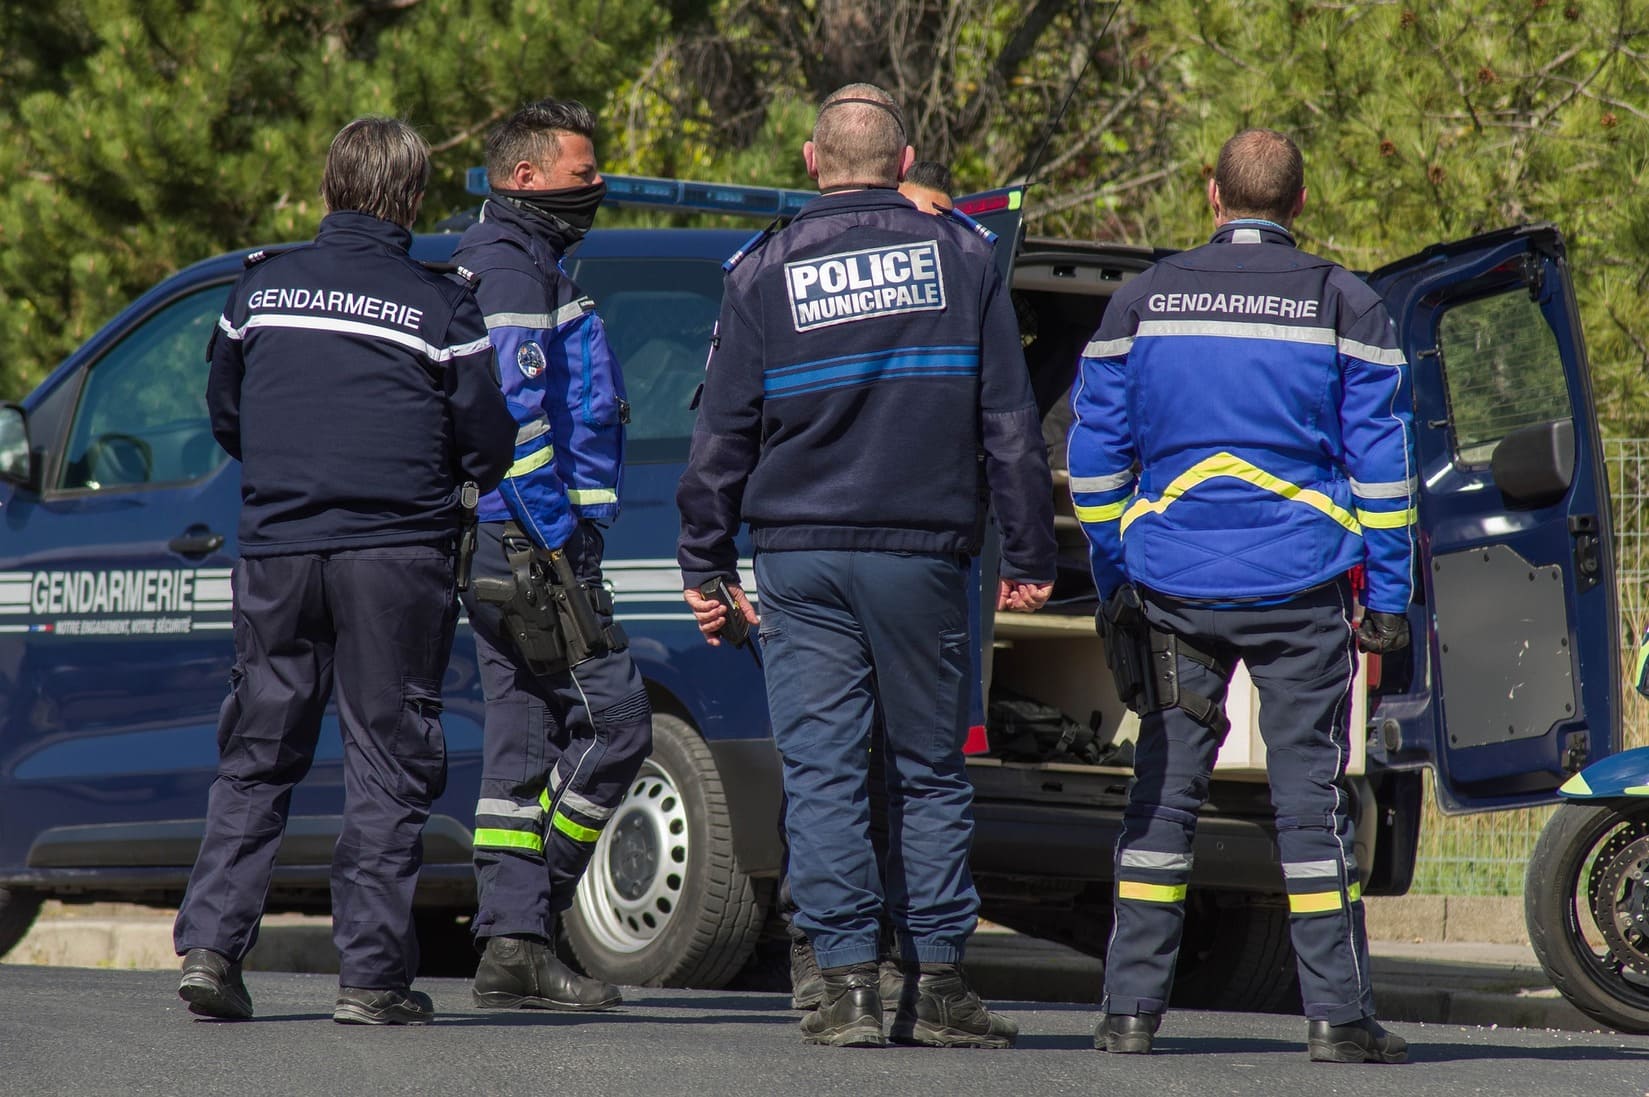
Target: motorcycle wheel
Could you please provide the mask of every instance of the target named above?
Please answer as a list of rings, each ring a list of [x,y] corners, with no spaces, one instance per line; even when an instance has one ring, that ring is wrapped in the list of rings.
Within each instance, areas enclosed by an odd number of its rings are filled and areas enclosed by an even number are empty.
[[[1568,804],[1559,809],[1544,828],[1530,860],[1525,889],[1525,912],[1530,941],[1546,973],[1567,1000],[1593,1019],[1623,1032],[1649,1033],[1649,801],[1627,800]]]

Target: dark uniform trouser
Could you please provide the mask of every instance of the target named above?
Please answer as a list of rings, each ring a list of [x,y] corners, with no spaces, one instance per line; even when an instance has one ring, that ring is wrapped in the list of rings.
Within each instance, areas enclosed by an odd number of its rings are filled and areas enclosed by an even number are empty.
[[[1182,688],[1224,702],[1230,670],[1243,659],[1260,696],[1260,718],[1305,1012],[1307,1018],[1343,1024],[1374,1013],[1364,919],[1354,852],[1349,797],[1342,783],[1346,763],[1349,699],[1356,662],[1349,585],[1342,580],[1307,592],[1283,604],[1249,609],[1207,608],[1146,592],[1145,613],[1154,626],[1174,633],[1222,664],[1225,678],[1181,656],[1177,664]],[[1218,742],[1214,734],[1177,707],[1143,717],[1125,821],[1116,849],[1116,925],[1107,956],[1104,1010],[1111,1013],[1162,1012],[1166,1005],[1181,934],[1197,812],[1206,800]]]
[[[854,551],[759,552],[754,563],[760,592],[768,701],[776,744],[783,757],[791,892],[799,909],[795,921],[811,941],[821,968],[877,960],[879,919],[885,907],[905,959],[956,963],[975,924],[978,901],[967,863],[972,834],[971,791],[961,750],[966,733],[970,663],[964,564],[952,556]],[[883,717],[889,834],[883,886],[869,836],[868,745],[877,712]]]
[[[480,603],[466,592],[463,601],[474,629],[486,706],[483,770],[474,841],[479,909],[471,927],[478,938],[521,933],[550,939],[555,916],[568,908],[604,827],[626,794],[651,748],[651,714],[643,682],[627,649],[595,656],[568,672],[540,679],[520,664],[496,606]],[[581,581],[600,582],[603,539],[598,526],[582,520],[564,547]],[[509,577],[502,539],[503,522],[482,524],[472,571],[477,576]]]
[[[342,986],[404,989],[417,974],[419,955],[411,915],[414,888],[422,859],[421,830],[447,779],[439,687],[450,655],[456,612],[450,551],[432,546],[406,546],[319,554],[243,558],[234,569],[236,663],[219,719],[219,772],[210,790],[206,833],[174,928],[177,951],[205,946],[239,961],[253,946],[294,787],[311,768],[325,707],[336,683],[345,783],[344,821],[334,853],[331,882],[334,935]]]

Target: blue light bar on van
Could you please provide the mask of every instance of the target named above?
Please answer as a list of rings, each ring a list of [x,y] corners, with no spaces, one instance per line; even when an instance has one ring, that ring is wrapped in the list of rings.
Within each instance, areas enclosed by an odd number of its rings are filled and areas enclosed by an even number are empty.
[[[607,204],[637,206],[684,211],[721,213],[768,218],[796,215],[805,203],[818,196],[815,192],[762,187],[607,174]],[[469,168],[466,178],[466,189],[473,194],[484,196],[490,192],[484,167]]]

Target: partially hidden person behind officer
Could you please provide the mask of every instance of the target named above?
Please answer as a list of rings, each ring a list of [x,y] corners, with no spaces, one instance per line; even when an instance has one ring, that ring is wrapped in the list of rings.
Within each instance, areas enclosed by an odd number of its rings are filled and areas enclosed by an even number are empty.
[[[900,111],[885,90],[853,83],[826,98],[802,155],[821,192],[784,229],[751,243],[730,266],[688,462],[678,487],[684,595],[709,643],[716,644],[730,611],[702,590],[719,579],[748,623],[760,625],[773,736],[782,756],[795,919],[814,947],[824,983],[823,1002],[800,1022],[804,1041],[835,1046],[881,1046],[888,1040],[937,1046],[1008,1047],[1018,1026],[985,1008],[960,965],[979,908],[967,861],[972,836],[971,789],[961,753],[969,714],[968,558],[980,549],[983,474],[1004,536],[1000,607],[1028,611],[1046,602],[1055,568],[1050,482],[1012,310],[983,230],[956,217],[922,215],[894,189],[913,159]],[[886,748],[889,843],[883,888],[868,833],[867,744],[879,718]],[[886,1033],[877,970],[879,923],[885,909],[909,971]],[[741,588],[734,536],[743,520],[751,526],[762,612],[759,622]]]
[[[1069,448],[1070,491],[1090,542],[1094,579],[1105,604],[1100,621],[1120,690],[1142,716],[1129,800],[1115,853],[1116,909],[1095,1046],[1114,1053],[1147,1053],[1166,1006],[1182,930],[1198,812],[1207,798],[1214,758],[1228,727],[1223,708],[1230,676],[1240,659],[1255,684],[1312,1061],[1401,1063],[1407,1044],[1376,1022],[1346,769],[1349,713],[1359,650],[1388,653],[1407,646],[1415,482],[1411,453],[1411,393],[1405,361],[1381,297],[1341,266],[1298,250],[1291,228],[1306,199],[1301,154],[1289,137],[1251,128],[1225,142],[1207,191],[1216,227],[1209,244],[1162,259],[1115,294],[1080,362]],[[1360,628],[1349,572],[1367,573]]]
[[[589,231],[606,189],[597,166],[592,112],[576,101],[545,99],[522,107],[491,130],[484,150],[491,193],[453,258],[473,275],[513,421],[514,459],[500,488],[480,499],[475,588],[463,596],[475,636],[486,703],[483,770],[473,835],[479,908],[471,926],[482,955],[472,990],[475,1003],[484,1008],[607,1010],[622,1001],[617,987],[572,971],[554,952],[555,919],[568,909],[597,842],[652,746],[649,702],[602,583],[603,527],[619,515],[626,400],[621,371],[593,302],[561,270],[562,257]],[[564,576],[563,592],[597,634],[579,639],[562,629],[563,653],[547,662],[524,649],[500,605],[477,596],[490,580],[518,581],[529,563]]]
[[[792,1009],[813,1010],[824,1000],[824,984],[811,944],[794,919],[795,907],[789,884],[788,864],[789,850],[781,816],[780,831],[787,861],[779,885],[779,910],[789,932]],[[897,187],[899,193],[925,214],[943,214],[953,209],[951,172],[947,166],[932,160],[918,160],[911,164]],[[885,863],[887,846],[886,787],[883,765],[885,758],[880,724],[873,728],[868,751],[870,834],[879,872]],[[883,928],[883,957],[880,962],[880,991],[885,1003],[897,1001],[902,988],[902,969],[892,951],[892,939],[884,913]],[[994,602],[996,590],[989,593]]]
[[[951,212],[954,206],[952,196],[953,184],[950,170],[945,164],[929,160],[918,160],[913,163],[899,184],[898,191],[924,213],[937,214]]]
[[[416,1024],[432,1019],[430,998],[410,988],[420,963],[411,905],[422,858],[421,831],[447,779],[440,692],[456,624],[455,545],[462,524],[462,485],[498,483],[510,465],[513,423],[497,382],[482,314],[468,285],[410,259],[411,232],[429,175],[429,148],[413,129],[399,120],[366,116],[342,128],[328,151],[321,190],[327,212],[313,243],[249,257],[211,340],[207,399],[214,436],[241,467],[240,559],[233,573],[235,662],[217,733],[221,759],[209,796],[205,833],[175,925],[175,946],[184,959],[179,993],[195,1014],[232,1021],[253,1016],[241,966],[255,939],[294,789],[311,766],[328,701],[335,695],[343,750],[344,814],[333,857],[331,899],[341,987],[333,1017],[341,1023]]]

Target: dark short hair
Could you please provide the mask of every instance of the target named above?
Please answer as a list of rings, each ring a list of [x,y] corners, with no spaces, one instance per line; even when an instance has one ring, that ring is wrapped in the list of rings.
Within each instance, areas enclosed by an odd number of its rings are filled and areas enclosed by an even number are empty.
[[[896,185],[900,162],[907,144],[903,117],[894,98],[880,87],[865,82],[844,85],[826,97],[819,109],[812,137],[821,183],[828,185],[850,183]],[[845,99],[869,102],[838,102]]]
[[[490,130],[485,143],[485,162],[490,182],[495,186],[506,186],[517,163],[525,160],[545,170],[553,165],[560,153],[557,133],[570,133],[594,140],[596,122],[592,112],[579,101],[545,98],[521,107]]]
[[[1299,148],[1288,136],[1270,129],[1252,128],[1241,131],[1226,142],[1220,150],[1214,176],[1226,214],[1232,217],[1257,217],[1281,222],[1293,215],[1295,202],[1304,184],[1303,161]]]
[[[953,187],[952,176],[949,167],[939,162],[927,160],[917,160],[905,175],[905,182],[937,191],[947,195],[951,194]]]
[[[320,191],[329,211],[357,211],[409,228],[416,218],[430,174],[430,152],[427,144],[411,125],[399,119],[381,116],[363,116],[348,123],[335,136],[328,150]]]

